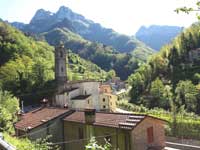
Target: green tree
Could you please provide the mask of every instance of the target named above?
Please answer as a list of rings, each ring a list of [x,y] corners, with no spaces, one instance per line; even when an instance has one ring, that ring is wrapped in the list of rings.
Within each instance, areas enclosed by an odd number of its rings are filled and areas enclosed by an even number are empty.
[[[129,93],[131,98],[130,102],[138,104],[140,99],[141,94],[142,95],[144,88],[144,79],[142,75],[141,77],[141,74],[137,72],[138,73],[132,74],[129,78],[129,83],[130,83],[132,87]]]
[[[5,131],[13,132],[11,131],[13,131],[13,123],[17,121],[17,115],[16,115],[19,110],[19,100],[9,93],[10,92],[0,90],[0,132]]]
[[[162,81],[158,78],[156,78],[156,80],[152,82],[150,92],[151,96],[152,96],[150,100],[149,101],[149,108],[158,107],[165,108],[165,109],[169,108],[169,100],[166,98],[170,96],[170,94],[167,88],[166,90],[165,87]],[[166,94],[167,97],[163,97],[166,96],[163,94]],[[168,92],[169,93],[164,93],[166,92],[164,91]]]
[[[89,142],[85,147],[85,150],[111,150],[111,146],[112,147],[110,143],[106,140],[105,139],[105,144],[103,145],[98,145],[97,141],[96,141],[95,137],[92,137]]]
[[[185,105],[185,107],[187,111],[191,111],[196,112],[197,110],[197,99],[198,91],[196,87],[191,81],[187,80],[185,81],[180,81],[177,85],[175,92],[176,96],[176,101],[175,101],[179,109],[182,105]]]
[[[115,70],[111,69],[108,73],[107,76],[107,80],[109,79],[113,79],[111,78],[116,77],[116,73]]]

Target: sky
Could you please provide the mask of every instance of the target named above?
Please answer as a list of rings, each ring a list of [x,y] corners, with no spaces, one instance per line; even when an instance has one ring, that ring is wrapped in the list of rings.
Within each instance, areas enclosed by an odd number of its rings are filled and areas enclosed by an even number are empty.
[[[75,12],[81,14],[87,18],[101,24],[103,27],[111,28],[120,33],[130,35],[134,35],[137,30],[143,25],[148,26],[153,24],[160,25],[174,25],[183,27],[187,27],[193,22],[197,21],[194,13],[189,15],[181,13],[182,14],[176,14],[174,11],[176,8],[184,6],[192,6],[198,0],[0,0],[0,16],[3,20],[7,20],[10,22],[16,21],[25,23],[29,23],[31,19],[34,15],[37,10],[41,8],[48,10],[52,12],[56,12],[62,5],[66,6],[70,8]]]

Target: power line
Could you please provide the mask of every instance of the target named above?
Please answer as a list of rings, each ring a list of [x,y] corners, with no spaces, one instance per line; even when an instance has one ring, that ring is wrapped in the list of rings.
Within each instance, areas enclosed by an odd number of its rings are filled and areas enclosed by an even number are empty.
[[[50,143],[47,145],[56,145],[65,144],[77,142],[88,140],[90,140],[90,138],[83,138],[85,139],[81,139],[66,141],[54,143]],[[113,136],[117,134],[115,133],[111,134],[103,135],[97,136],[93,136],[98,139],[98,138],[102,138],[110,136],[112,137]]]

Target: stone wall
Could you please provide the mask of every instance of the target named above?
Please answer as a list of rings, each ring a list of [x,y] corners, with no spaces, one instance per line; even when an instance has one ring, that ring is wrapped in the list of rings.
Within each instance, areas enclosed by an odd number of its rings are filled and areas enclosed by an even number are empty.
[[[131,142],[132,140],[132,146],[134,150],[146,150],[147,148],[152,146],[157,147],[165,147],[165,139],[164,124],[163,122],[149,117],[147,118],[146,118],[134,129],[132,133],[132,137]],[[147,134],[147,129],[151,127],[153,127],[153,141],[152,143],[148,143]]]

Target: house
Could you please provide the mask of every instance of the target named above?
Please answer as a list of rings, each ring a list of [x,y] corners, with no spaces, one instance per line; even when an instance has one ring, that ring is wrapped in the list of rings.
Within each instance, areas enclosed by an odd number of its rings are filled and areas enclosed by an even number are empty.
[[[51,141],[54,142],[59,142],[63,140],[63,121],[62,119],[66,116],[72,113],[74,111],[65,108],[47,107],[41,107],[30,112],[23,114],[20,115],[20,120],[14,124],[14,125],[16,136],[21,137],[27,137],[32,140],[35,140],[40,138],[44,138],[48,135],[52,135]]]
[[[113,149],[128,150],[145,150],[148,148],[154,147],[162,149],[165,145],[165,140],[164,127],[165,121],[160,119],[145,115],[133,114],[114,113],[106,112],[98,112],[94,109],[86,109],[83,111],[73,111],[66,108],[44,107],[40,108],[22,115],[20,121],[14,124],[15,129],[17,137],[27,137],[32,140],[35,140],[40,138],[44,138],[49,135],[53,136],[48,140],[54,143],[60,143],[61,148],[65,150],[84,150],[85,146],[88,142],[91,137],[95,136],[97,140],[100,144],[104,144],[104,139],[107,139],[111,144]]]
[[[66,142],[65,146],[65,150],[84,150],[84,148],[91,136],[95,136],[97,141],[101,144],[103,144],[105,138],[112,144],[112,149],[129,150],[147,150],[148,148],[152,148],[163,149],[165,146],[165,136],[164,129],[165,121],[160,119],[145,115],[131,114],[114,113],[102,112],[96,112],[90,109],[90,110],[81,111],[77,111],[69,115],[64,118],[64,141]],[[68,141],[78,141],[76,142],[68,143]]]
[[[110,85],[108,84],[103,84],[101,85],[100,86],[100,91],[99,100],[100,110],[105,111],[115,112],[116,110],[116,106],[117,108],[116,104],[117,100],[117,96],[112,93],[112,90]]]

